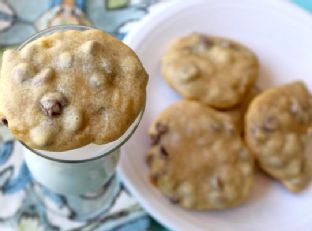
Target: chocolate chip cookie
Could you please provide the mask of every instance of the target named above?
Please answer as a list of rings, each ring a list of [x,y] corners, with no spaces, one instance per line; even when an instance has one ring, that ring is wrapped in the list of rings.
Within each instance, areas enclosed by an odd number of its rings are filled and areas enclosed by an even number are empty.
[[[312,122],[312,100],[311,96],[303,82],[294,82],[266,90],[254,99],[248,109],[245,122],[245,129],[247,143],[256,156],[261,168],[270,175],[279,180],[291,191],[299,191],[307,185],[310,179],[310,174],[311,170],[309,162],[305,154],[305,150],[308,139],[308,131],[311,130]]]
[[[238,121],[239,121],[239,125],[240,131],[243,137],[245,131],[244,126],[244,122],[247,110],[249,106],[252,101],[261,91],[258,87],[253,87],[253,88],[249,90],[247,94],[239,105],[233,108],[226,110],[222,110],[228,113],[232,113],[233,116],[236,116]]]
[[[195,101],[183,100],[172,105],[163,111],[156,119],[151,126],[149,132],[152,145],[147,154],[147,161],[150,167],[151,179],[160,190],[166,196],[174,203],[176,203],[185,208],[202,210],[209,209],[220,209],[230,207],[237,205],[247,198],[250,193],[254,179],[254,159],[242,139],[238,127],[237,117],[233,117],[231,113],[217,111]]]
[[[1,71],[0,88],[0,117],[16,137],[30,147],[52,151],[62,151],[77,148],[91,143],[104,144],[115,140],[123,134],[141,111],[145,102],[145,92],[148,76],[137,56],[132,50],[120,41],[104,32],[94,29],[83,31],[71,30],[53,33],[30,42],[19,50],[8,50],[4,53]]]
[[[198,100],[207,105],[221,109],[231,108],[239,104],[254,84],[258,75],[258,63],[257,58],[253,52],[242,45],[228,39],[224,38],[208,36],[203,34],[195,33],[179,38],[172,43],[162,59],[161,66],[161,70],[164,77],[171,87],[187,99]]]

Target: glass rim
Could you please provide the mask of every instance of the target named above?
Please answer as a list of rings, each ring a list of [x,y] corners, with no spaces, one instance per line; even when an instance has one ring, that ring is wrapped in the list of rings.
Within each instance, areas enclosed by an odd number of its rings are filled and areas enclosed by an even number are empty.
[[[34,149],[28,146],[24,143],[20,141],[19,141],[22,145],[25,148],[37,155],[48,160],[49,160],[62,163],[82,163],[99,159],[113,153],[114,152],[119,149],[129,140],[136,130],[139,125],[142,118],[145,110],[145,106],[144,106],[140,113],[133,123],[132,124],[136,123],[135,124],[133,128],[132,128],[129,134],[116,145],[114,146],[110,149],[104,152],[103,154],[89,158],[84,159],[72,160],[54,158],[50,156],[42,154],[39,150]],[[119,141],[117,140],[119,139],[116,140],[109,143],[103,144],[101,145],[107,145],[113,142]],[[128,130],[120,136],[120,138],[125,134]],[[59,155],[67,155],[65,154],[56,154]],[[83,148],[86,146],[83,146],[79,148]],[[130,129],[131,125],[130,126],[128,129]],[[59,152],[55,152],[53,153],[57,153]]]
[[[29,37],[18,46],[17,49],[18,50],[22,49],[22,48],[30,42],[45,35],[51,34],[62,30],[85,30],[94,29],[98,29],[98,28],[90,26],[79,25],[71,24],[66,24],[68,25],[63,25],[53,26],[40,31],[34,34]]]
[[[117,144],[107,150],[102,154],[92,157],[83,159],[72,159],[74,160],[66,159],[62,159],[41,153],[39,152],[47,150],[40,150],[34,149],[30,147],[21,141],[19,141],[23,146],[23,147],[27,149],[33,153],[41,157],[52,161],[64,163],[81,163],[95,160],[106,156],[114,152],[120,148],[124,144],[129,140],[136,130],[139,125],[144,113],[146,104],[146,99],[143,106],[141,110],[137,116],[124,133],[117,139],[111,142],[104,144],[98,146],[103,146],[111,144],[115,142],[118,142]],[[17,47],[17,50],[20,50],[29,43],[36,39],[59,31],[74,30],[81,30],[98,29],[98,28],[90,26],[77,25],[73,25],[69,24],[70,25],[62,25],[50,27],[46,29],[40,31],[31,36],[24,41],[21,45]],[[53,152],[47,151],[58,155],[67,155],[65,154],[57,154],[59,152]],[[87,145],[78,148],[77,149],[86,147]],[[130,133],[126,135],[127,131]],[[126,136],[123,138],[124,134]],[[117,140],[121,139],[119,142]],[[70,149],[66,151],[71,151]]]

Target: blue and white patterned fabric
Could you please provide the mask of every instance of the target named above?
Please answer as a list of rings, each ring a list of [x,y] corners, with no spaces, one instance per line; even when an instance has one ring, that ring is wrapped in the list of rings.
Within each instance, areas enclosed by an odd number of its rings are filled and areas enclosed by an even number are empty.
[[[22,157],[21,149],[21,145],[14,141],[9,141],[0,146],[0,230],[23,230],[27,231],[52,230],[99,230],[103,231],[116,230],[146,230],[149,224],[149,219],[147,215],[136,202],[118,182],[117,177],[113,177],[111,181],[115,181],[119,185],[114,193],[114,200],[110,205],[103,204],[103,212],[98,216],[92,218],[86,221],[77,221],[80,211],[80,207],[75,206],[75,201],[69,200],[66,196],[56,194],[41,185],[33,179]],[[84,199],[88,203],[100,203],[101,193]]]

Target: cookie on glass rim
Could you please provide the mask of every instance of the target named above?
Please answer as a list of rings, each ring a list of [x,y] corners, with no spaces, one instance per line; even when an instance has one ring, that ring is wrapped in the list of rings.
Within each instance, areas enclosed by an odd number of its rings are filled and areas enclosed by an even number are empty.
[[[4,53],[1,71],[0,86],[0,117],[8,126],[16,138],[33,148],[51,151],[63,151],[77,148],[91,143],[104,144],[118,139],[127,129],[139,114],[145,103],[145,93],[148,76],[136,54],[127,46],[112,36],[102,31],[95,29],[91,29],[83,31],[71,30],[57,32],[41,37],[27,44],[19,50],[8,50]]]

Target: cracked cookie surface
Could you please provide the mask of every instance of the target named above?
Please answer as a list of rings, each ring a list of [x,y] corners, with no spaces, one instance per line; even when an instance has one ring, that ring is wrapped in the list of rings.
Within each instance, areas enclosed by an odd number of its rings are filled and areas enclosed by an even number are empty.
[[[162,58],[161,66],[161,70],[164,77],[173,89],[180,93],[185,99],[198,100],[205,104],[216,108],[223,109],[234,107],[240,103],[249,90],[254,84],[258,76],[258,71],[259,67],[257,58],[251,50],[238,43],[225,38],[215,37],[197,33],[195,33],[176,39],[170,46]]]
[[[308,133],[311,129],[312,123],[312,100],[311,96],[303,82],[299,81],[272,88],[259,94],[251,103],[248,109],[245,119],[245,129],[246,139],[250,148],[256,156],[261,168],[270,175],[279,180],[291,191],[299,191],[305,187],[310,181],[311,169],[307,156],[305,154],[305,150],[308,140]]]
[[[91,143],[102,144],[114,141],[122,135],[140,113],[145,103],[145,90],[148,78],[147,74],[135,53],[122,42],[100,30],[91,29],[84,31],[69,30],[62,32],[56,32],[37,39],[29,43],[20,50],[9,50],[4,53],[1,71],[0,88],[0,119],[5,121],[9,128],[16,137],[30,147],[52,151],[62,151],[77,148]]]
[[[232,113],[220,112],[194,101],[183,100],[170,106],[161,113],[152,124],[149,131],[152,145],[148,152],[146,157],[150,168],[151,179],[164,195],[168,197],[172,202],[176,203],[185,208],[202,210],[209,209],[219,209],[236,206],[247,198],[250,193],[254,179],[254,159],[242,140],[239,128],[239,117],[235,116],[233,117]]]

